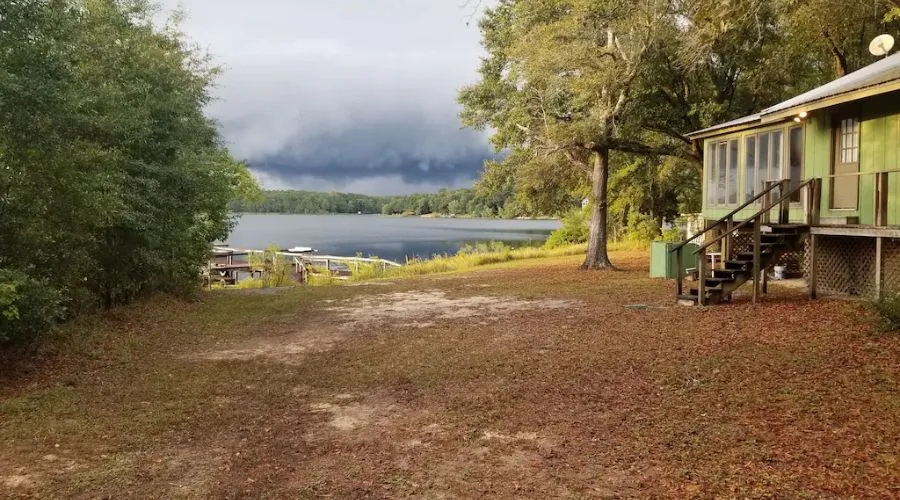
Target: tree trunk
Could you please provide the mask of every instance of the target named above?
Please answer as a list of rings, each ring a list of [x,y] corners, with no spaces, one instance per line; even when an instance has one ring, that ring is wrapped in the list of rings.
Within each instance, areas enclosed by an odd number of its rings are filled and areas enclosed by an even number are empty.
[[[594,163],[592,177],[592,211],[589,229],[588,251],[581,269],[604,269],[613,267],[609,259],[607,251],[607,222],[608,210],[607,195],[609,152],[609,148],[602,148],[593,154]]]
[[[845,76],[848,72],[847,62],[845,54],[841,51],[828,31],[824,30],[822,33],[828,44],[835,61],[835,73],[837,78]]]

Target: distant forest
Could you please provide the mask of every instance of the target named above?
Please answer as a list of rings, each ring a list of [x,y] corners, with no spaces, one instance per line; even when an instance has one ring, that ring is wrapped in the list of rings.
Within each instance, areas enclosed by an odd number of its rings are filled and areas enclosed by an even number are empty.
[[[516,204],[513,198],[500,193],[493,196],[483,196],[474,189],[459,189],[451,190],[443,189],[435,193],[425,193],[400,196],[375,196],[330,192],[292,191],[264,191],[258,201],[236,201],[231,203],[230,208],[233,212],[251,213],[322,214],[362,213],[391,215],[396,214],[423,215],[432,214],[469,216],[476,217],[505,217],[509,218],[526,215]],[[578,204],[573,199],[573,207]]]

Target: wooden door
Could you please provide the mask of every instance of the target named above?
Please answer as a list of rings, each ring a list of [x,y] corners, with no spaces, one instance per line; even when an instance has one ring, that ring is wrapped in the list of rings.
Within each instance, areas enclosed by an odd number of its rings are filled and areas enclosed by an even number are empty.
[[[860,132],[860,121],[855,118],[844,118],[837,121],[833,134],[834,150],[832,166],[832,184],[831,209],[856,209],[858,205],[859,191],[859,176],[854,174],[859,174]]]

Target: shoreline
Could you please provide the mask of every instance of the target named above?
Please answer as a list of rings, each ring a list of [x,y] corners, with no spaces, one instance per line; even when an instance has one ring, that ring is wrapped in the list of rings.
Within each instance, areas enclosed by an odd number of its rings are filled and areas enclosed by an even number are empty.
[[[428,214],[417,215],[413,214],[392,214],[364,213],[360,214],[348,213],[302,213],[280,212],[232,212],[231,216],[256,215],[279,215],[302,216],[372,216],[387,218],[412,218],[435,219],[455,219],[497,221],[557,221],[562,220],[557,217],[547,216],[525,217],[523,216],[511,218],[495,217],[482,217],[470,215]]]

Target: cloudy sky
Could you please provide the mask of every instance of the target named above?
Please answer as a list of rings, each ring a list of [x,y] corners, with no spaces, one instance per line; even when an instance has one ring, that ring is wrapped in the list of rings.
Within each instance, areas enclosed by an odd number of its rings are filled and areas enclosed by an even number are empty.
[[[456,96],[460,87],[474,81],[481,51],[476,23],[467,24],[473,13],[464,0],[180,0],[162,0],[165,9],[179,7],[188,14],[183,27],[190,37],[208,49],[226,69],[216,92],[218,98],[208,111],[219,121],[235,157],[249,160],[255,175],[267,189],[289,188],[387,194],[398,194],[472,185],[486,157],[492,156],[484,133],[460,129]]]

